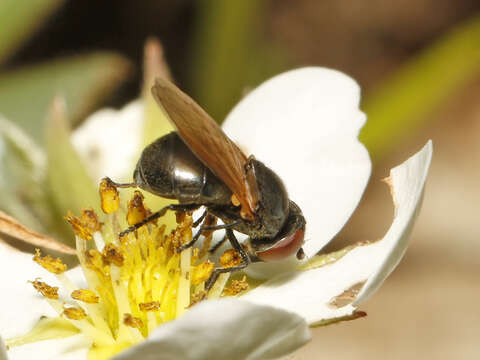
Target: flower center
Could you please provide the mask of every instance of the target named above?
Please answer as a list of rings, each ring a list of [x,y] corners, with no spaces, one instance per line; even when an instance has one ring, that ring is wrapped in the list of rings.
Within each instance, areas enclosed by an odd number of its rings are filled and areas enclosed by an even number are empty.
[[[142,194],[136,190],[125,211],[120,205],[118,190],[105,178],[100,185],[100,193],[105,222],[101,223],[93,210],[84,210],[79,218],[69,213],[66,217],[76,234],[76,247],[79,263],[87,284],[87,288],[77,288],[66,274],[67,266],[59,259],[41,255],[38,249],[33,260],[56,276],[62,288],[69,293],[69,299],[60,299],[57,288],[37,279],[31,282],[35,289],[44,296],[63,321],[71,324],[78,331],[91,338],[90,356],[97,359],[108,358],[118,352],[145,339],[156,327],[180,316],[198,301],[225,296],[235,296],[249,288],[246,280],[229,280],[230,273],[221,274],[208,293],[204,287],[214,268],[214,264],[209,258],[209,250],[212,234],[206,234],[201,248],[178,250],[192,239],[192,215],[185,213],[177,213],[177,227],[168,234],[165,226],[152,222],[119,238],[121,230],[145,219],[151,213],[144,203]],[[221,267],[236,266],[236,258],[229,249],[220,259]],[[28,334],[23,337],[8,340],[6,344],[13,346],[38,340]]]

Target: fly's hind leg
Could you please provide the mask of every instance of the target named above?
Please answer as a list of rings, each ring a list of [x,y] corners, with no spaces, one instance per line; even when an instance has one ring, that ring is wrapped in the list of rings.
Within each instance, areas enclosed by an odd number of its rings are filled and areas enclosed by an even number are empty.
[[[239,253],[242,259],[242,263],[236,266],[225,268],[215,268],[207,281],[204,289],[208,292],[212,287],[218,278],[219,275],[223,273],[238,271],[243,269],[247,267],[252,261],[249,254],[245,250],[238,241],[233,232],[229,227],[226,231],[226,235],[228,239],[231,244],[233,249]]]

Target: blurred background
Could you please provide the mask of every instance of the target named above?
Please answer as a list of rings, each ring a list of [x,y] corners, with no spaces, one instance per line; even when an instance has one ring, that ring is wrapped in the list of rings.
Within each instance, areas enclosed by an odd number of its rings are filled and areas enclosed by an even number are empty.
[[[258,0],[224,1],[220,0],[134,1],[123,0],[94,2],[51,0],[20,1],[2,0],[0,5],[0,133],[3,139],[0,173],[0,208],[38,231],[66,239],[71,236],[58,221],[65,207],[76,210],[76,204],[64,204],[59,202],[57,169],[52,165],[54,154],[48,145],[48,106],[55,94],[62,93],[66,98],[70,126],[74,128],[90,113],[103,106],[119,107],[141,94],[143,79],[143,49],[147,38],[153,36],[161,40],[168,64],[175,80],[217,119],[221,120],[246,91],[278,72],[305,65],[320,65],[342,70],[356,79],[362,87],[362,108],[370,118],[360,137],[370,150],[375,168],[369,187],[357,212],[328,249],[334,249],[356,241],[381,238],[391,223],[393,208],[387,186],[381,182],[391,168],[419,149],[429,138],[433,138],[435,151],[422,211],[416,225],[406,257],[381,289],[363,308],[369,315],[364,319],[313,330],[314,340],[295,355],[295,359],[335,358],[340,359],[479,359],[480,311],[478,307],[480,292],[480,188],[480,2],[473,0],[405,0],[396,2],[381,0]]]

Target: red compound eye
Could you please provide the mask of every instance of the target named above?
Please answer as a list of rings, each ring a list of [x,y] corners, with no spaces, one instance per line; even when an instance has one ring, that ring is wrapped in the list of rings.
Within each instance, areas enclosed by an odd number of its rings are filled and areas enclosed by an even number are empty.
[[[304,229],[299,229],[292,235],[288,236],[281,240],[271,248],[265,251],[256,254],[261,260],[266,261],[273,261],[282,260],[296,253],[300,249],[303,244],[304,240]]]

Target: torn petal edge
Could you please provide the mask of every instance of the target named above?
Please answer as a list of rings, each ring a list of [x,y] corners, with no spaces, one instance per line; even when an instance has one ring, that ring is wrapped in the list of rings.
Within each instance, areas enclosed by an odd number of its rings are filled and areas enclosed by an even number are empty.
[[[430,139],[425,146],[417,153],[400,165],[391,170],[390,175],[387,181],[390,187],[395,207],[395,216],[391,226],[381,242],[387,254],[378,269],[370,276],[358,295],[352,305],[357,306],[365,301],[377,290],[398,264],[404,255],[408,245],[408,240],[419,212],[423,197],[424,188],[432,157],[433,149],[432,141]]]

